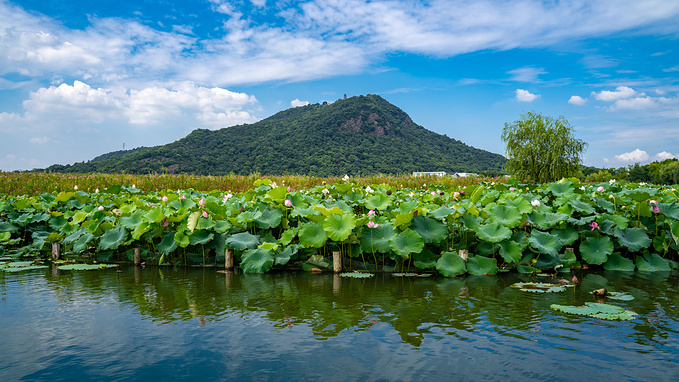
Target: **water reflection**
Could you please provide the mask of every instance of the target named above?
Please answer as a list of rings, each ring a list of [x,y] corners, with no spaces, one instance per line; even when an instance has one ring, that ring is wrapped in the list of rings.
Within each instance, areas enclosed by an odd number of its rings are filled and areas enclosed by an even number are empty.
[[[345,374],[350,366],[352,379],[411,379],[421,374],[429,377],[450,376],[437,367],[443,361],[465,380],[473,375],[491,379],[508,372],[512,379],[579,379],[591,371],[601,378],[622,376],[631,379],[666,378],[679,376],[673,362],[679,361],[678,322],[679,277],[670,274],[613,272],[577,274],[582,284],[563,293],[532,294],[509,287],[516,281],[548,281],[541,277],[512,274],[461,278],[408,278],[382,274],[366,279],[342,278],[335,274],[283,273],[253,274],[219,273],[214,269],[186,269],[125,267],[117,271],[69,272],[51,269],[20,274],[0,274],[1,335],[8,339],[0,348],[3,354],[14,354],[14,365],[0,367],[0,374],[11,371],[30,379],[47,379],[71,374],[57,366],[76,362],[82,370],[94,363],[82,353],[107,354],[107,378],[139,378],[151,370],[144,364],[123,366],[110,352],[137,352],[142,358],[159,349],[164,350],[154,373],[166,373],[170,362],[201,364],[218,356],[231,373],[205,368],[199,373],[236,377],[257,371],[260,379],[327,379],[329,370]],[[580,305],[595,298],[588,292],[602,287],[632,294],[636,300],[613,303],[638,312],[641,317],[631,322],[615,322],[562,314],[549,309],[551,304]],[[29,338],[44,349],[59,348],[57,357],[45,361],[30,348],[14,349]],[[338,359],[320,370],[299,364],[331,354]],[[21,374],[19,365],[30,365],[49,364],[33,374]],[[154,332],[152,346],[125,333],[125,325],[139,338]],[[76,323],[82,326],[65,330],[63,324]],[[96,341],[82,339],[89,335],[96,336]],[[30,321],[21,316],[31,312]],[[141,322],[152,323],[154,330]]]

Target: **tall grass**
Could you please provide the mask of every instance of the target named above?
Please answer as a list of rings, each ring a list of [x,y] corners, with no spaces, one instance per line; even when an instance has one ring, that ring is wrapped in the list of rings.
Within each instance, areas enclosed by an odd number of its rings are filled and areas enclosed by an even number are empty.
[[[257,174],[248,175],[202,176],[184,174],[176,175],[166,175],[101,174],[97,173],[83,174],[0,172],[0,194],[17,195],[38,195],[45,192],[58,192],[66,190],[73,190],[75,186],[80,190],[91,192],[114,185],[133,185],[137,188],[144,191],[191,189],[202,191],[218,190],[236,192],[242,192],[252,188],[255,181],[265,177],[281,185],[288,185],[295,189],[307,189],[318,185],[339,183],[342,177],[319,177],[300,175],[264,176]],[[352,181],[362,186],[380,184],[385,184],[393,188],[410,188],[414,189],[431,188],[455,188],[486,181],[502,182],[504,178],[473,177],[461,178],[428,176],[424,177],[381,175],[352,178]]]

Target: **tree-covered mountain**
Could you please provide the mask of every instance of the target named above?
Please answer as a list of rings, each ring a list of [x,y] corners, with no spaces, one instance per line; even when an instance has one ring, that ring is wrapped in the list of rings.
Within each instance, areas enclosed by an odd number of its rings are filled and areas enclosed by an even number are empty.
[[[416,171],[481,172],[501,172],[506,159],[500,155],[471,147],[457,140],[429,131],[413,122],[407,114],[378,95],[369,95],[341,99],[331,104],[315,104],[288,109],[255,123],[235,126],[214,131],[203,129],[195,130],[184,138],[166,145],[109,153],[90,161],[66,165],[53,165],[46,170],[55,172],[156,173],[187,173],[207,175],[240,174],[304,174],[326,176],[335,175],[402,174]]]

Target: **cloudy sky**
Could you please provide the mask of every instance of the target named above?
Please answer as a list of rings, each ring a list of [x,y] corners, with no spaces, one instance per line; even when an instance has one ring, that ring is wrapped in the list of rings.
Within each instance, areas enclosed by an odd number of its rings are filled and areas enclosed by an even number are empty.
[[[534,111],[555,117],[564,115],[575,128],[576,136],[589,143],[585,164],[601,167],[618,167],[678,156],[679,148],[679,2],[675,0],[579,0],[563,1],[507,0],[425,1],[395,0],[313,0],[309,1],[235,0],[114,0],[82,1],[0,0],[0,170],[32,169],[87,160],[110,151],[171,143],[198,128],[218,129],[256,121],[290,107],[364,94],[379,94],[408,113],[417,124],[479,148],[505,154],[500,137],[504,123],[518,120],[523,112]]]

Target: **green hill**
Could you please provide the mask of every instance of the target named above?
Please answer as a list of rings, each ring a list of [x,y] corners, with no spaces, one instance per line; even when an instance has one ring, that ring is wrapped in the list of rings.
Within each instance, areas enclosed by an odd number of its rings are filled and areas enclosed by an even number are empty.
[[[205,175],[246,174],[258,172],[264,175],[301,174],[326,176],[337,175],[401,174],[416,171],[481,172],[501,172],[505,159],[500,155],[471,147],[457,140],[429,131],[413,122],[405,112],[375,94],[341,99],[331,104],[316,104],[288,109],[253,124],[235,126],[214,131],[203,129],[195,130],[184,138],[166,145],[105,154],[91,161],[65,165],[54,165],[46,169],[53,172],[158,173],[188,173]]]

